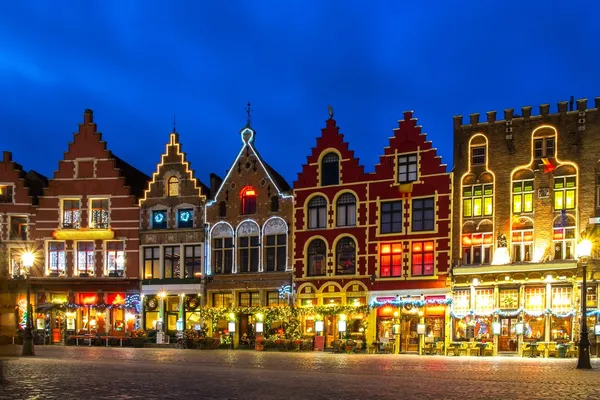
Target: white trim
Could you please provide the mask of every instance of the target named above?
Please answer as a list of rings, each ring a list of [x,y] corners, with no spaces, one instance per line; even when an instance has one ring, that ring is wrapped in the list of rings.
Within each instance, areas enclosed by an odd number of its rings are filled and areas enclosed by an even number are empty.
[[[263,244],[260,225],[253,219],[245,219],[238,224],[235,231],[235,240],[241,237],[246,237],[250,238],[256,235],[246,235],[240,236],[238,233],[239,229],[243,224],[248,223],[252,223],[256,226],[257,230],[257,235],[259,242],[259,253],[258,268],[258,272],[263,272],[262,257],[263,248]],[[234,242],[235,255],[234,253],[234,273],[238,273],[237,256],[237,247]],[[252,271],[242,272],[245,273],[252,273]],[[249,247],[251,247],[249,241]]]

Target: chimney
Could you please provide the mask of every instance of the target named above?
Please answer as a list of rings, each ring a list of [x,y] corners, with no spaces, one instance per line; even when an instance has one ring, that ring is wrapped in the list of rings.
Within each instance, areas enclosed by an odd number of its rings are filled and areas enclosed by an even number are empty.
[[[563,114],[567,112],[568,106],[568,102],[566,101],[560,101],[562,102],[558,102],[558,110],[560,114]]]
[[[8,151],[4,151],[3,154],[3,162],[12,162],[12,153]]]
[[[531,113],[532,107],[530,106],[523,106],[522,108],[521,106],[522,113],[522,117],[525,118],[529,118],[531,117]]]
[[[578,99],[577,101],[576,99],[577,109],[580,111],[585,111],[585,110],[587,106],[587,99]]]
[[[213,173],[211,173],[210,176],[210,187],[211,195],[213,196],[216,194],[220,187],[222,183],[222,179],[220,177]]]
[[[511,109],[505,109],[504,112],[504,119],[507,120],[512,120],[513,116],[514,109],[513,111],[512,107]]]
[[[541,104],[539,107],[541,116],[545,117],[548,116],[549,112],[550,106],[549,104]]]
[[[490,123],[490,124],[495,122],[496,120],[496,111],[489,111],[486,113],[487,117],[487,122]]]
[[[84,112],[84,124],[89,124],[93,123],[93,111],[90,109],[86,109]]]

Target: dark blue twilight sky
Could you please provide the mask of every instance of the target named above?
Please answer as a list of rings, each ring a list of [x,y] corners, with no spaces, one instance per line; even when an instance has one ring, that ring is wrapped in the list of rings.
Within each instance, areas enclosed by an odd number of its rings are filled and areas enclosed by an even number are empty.
[[[257,132],[256,144],[263,157],[292,184],[327,118],[327,104],[332,104],[338,124],[368,172],[372,170],[404,110],[412,110],[450,169],[452,165],[452,115],[484,112],[514,107],[519,115],[521,106],[532,105],[537,115],[539,103],[550,103],[554,112],[557,101],[587,97],[591,107],[600,90],[600,3],[596,1],[474,1],[470,4],[450,1],[213,1],[45,1],[4,1],[0,8],[0,150],[11,150],[16,161],[50,176],[83,116],[84,109],[93,108],[98,127],[112,152],[149,174],[155,169],[177,114],[177,130],[197,176],[207,184],[210,171],[224,176],[242,144],[237,132],[246,124],[245,104],[252,100],[253,126]]]

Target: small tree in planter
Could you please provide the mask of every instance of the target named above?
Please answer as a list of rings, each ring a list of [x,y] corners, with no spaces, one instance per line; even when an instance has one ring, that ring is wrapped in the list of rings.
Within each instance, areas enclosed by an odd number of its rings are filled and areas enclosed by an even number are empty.
[[[132,343],[134,348],[143,348],[144,346],[145,340],[145,336],[146,334],[144,330],[138,329],[139,330],[134,330],[131,335],[132,339]]]

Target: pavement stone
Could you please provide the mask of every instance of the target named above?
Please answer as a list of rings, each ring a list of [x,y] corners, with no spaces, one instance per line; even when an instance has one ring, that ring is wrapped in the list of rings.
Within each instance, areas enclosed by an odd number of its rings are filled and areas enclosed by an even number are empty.
[[[394,355],[339,354],[317,352],[301,353],[218,350],[207,351],[171,349],[37,346],[35,357],[19,357],[21,346],[0,346],[3,379],[0,389],[0,399],[208,399],[362,399],[528,399],[600,399],[600,360],[592,359],[593,370],[576,370],[576,359],[535,359],[510,357],[461,357]]]

